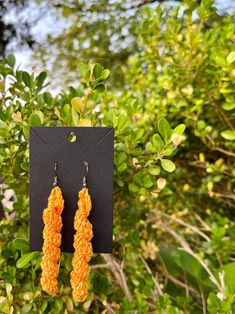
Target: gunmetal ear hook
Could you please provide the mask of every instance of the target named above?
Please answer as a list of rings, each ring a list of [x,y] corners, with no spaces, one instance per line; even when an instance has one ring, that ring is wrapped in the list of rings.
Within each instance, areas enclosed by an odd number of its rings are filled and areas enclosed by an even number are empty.
[[[85,176],[83,178],[83,187],[86,188],[87,184],[87,176],[89,168],[88,167],[88,163],[89,162],[85,161],[84,162],[86,169]]]
[[[58,161],[54,161],[54,175],[55,173],[53,187],[56,187],[58,184],[58,178],[57,171],[58,165]]]

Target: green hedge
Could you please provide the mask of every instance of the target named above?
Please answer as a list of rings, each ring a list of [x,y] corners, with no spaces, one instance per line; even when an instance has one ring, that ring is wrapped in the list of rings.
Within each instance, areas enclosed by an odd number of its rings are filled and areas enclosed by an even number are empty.
[[[143,8],[143,21],[138,27],[138,50],[129,59],[124,71],[123,86],[120,90],[105,89],[105,82],[110,72],[97,64],[79,64],[77,68],[80,83],[77,88],[71,87],[56,96],[50,95],[45,72],[36,75],[17,69],[12,54],[0,62],[0,154],[1,178],[15,191],[17,198],[13,212],[6,212],[6,219],[1,221],[0,282],[0,310],[4,313],[212,313],[233,313],[235,309],[234,299],[235,293],[235,265],[234,260],[235,238],[235,225],[233,220],[234,200],[234,160],[235,58],[234,38],[235,28],[232,16],[218,16],[210,1],[203,1],[199,7],[190,2],[171,8]],[[69,273],[71,269],[71,254],[62,254],[60,268],[60,295],[52,298],[43,293],[39,285],[41,253],[29,253],[28,244],[28,130],[30,125],[75,125],[92,126],[109,125],[115,127],[114,251],[112,255],[95,255],[92,261],[92,270],[89,283],[90,296],[84,304],[77,304],[72,301],[69,280]]]

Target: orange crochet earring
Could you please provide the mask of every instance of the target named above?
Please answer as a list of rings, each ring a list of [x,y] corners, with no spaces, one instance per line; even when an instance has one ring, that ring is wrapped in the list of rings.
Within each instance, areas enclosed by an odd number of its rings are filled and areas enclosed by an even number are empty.
[[[93,236],[92,224],[88,221],[87,217],[89,216],[91,209],[91,199],[88,190],[87,185],[86,178],[88,171],[88,162],[84,161],[86,168],[86,173],[83,179],[83,188],[79,191],[78,196],[78,208],[75,215],[74,222],[74,226],[75,232],[73,245],[75,249],[72,261],[72,265],[73,269],[70,275],[70,283],[71,281],[73,299],[78,302],[82,302],[86,300],[88,293],[87,285],[87,281],[89,276],[90,268],[88,264],[92,256],[93,252],[92,244],[90,242]]]
[[[43,238],[44,240],[42,249],[43,253],[41,265],[42,273],[40,280],[41,284],[43,290],[49,294],[56,294],[58,291],[58,284],[57,279],[59,271],[58,263],[60,256],[61,234],[60,234],[62,227],[62,220],[61,216],[64,206],[64,201],[60,187],[58,186],[57,167],[59,162],[55,161],[54,164],[55,177],[54,178],[53,188],[48,199],[48,203],[47,208],[44,209],[43,214],[44,229],[43,230]]]

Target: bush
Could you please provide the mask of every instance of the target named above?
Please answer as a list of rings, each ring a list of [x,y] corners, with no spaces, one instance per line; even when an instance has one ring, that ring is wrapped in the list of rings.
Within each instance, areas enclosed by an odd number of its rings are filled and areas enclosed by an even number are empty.
[[[104,84],[110,72],[97,64],[79,64],[77,69],[80,81],[78,88],[69,87],[67,93],[63,92],[54,97],[47,91],[46,72],[37,75],[15,69],[15,58],[11,55],[1,62],[0,156],[1,176],[6,184],[13,188],[17,197],[13,212],[6,213],[6,219],[1,221],[1,251],[0,255],[1,301],[0,309],[4,313],[54,313],[82,312],[97,313],[103,311],[114,313],[231,313],[235,311],[234,298],[235,294],[234,273],[235,224],[232,219],[234,204],[234,78],[235,74],[234,25],[232,18],[218,16],[210,1],[203,1],[199,8],[194,2],[167,9],[143,9],[143,21],[138,28],[138,51],[129,58],[123,79],[124,85],[119,91],[105,90]],[[62,253],[60,271],[60,296],[53,298],[43,293],[39,287],[40,264],[40,253],[28,253],[28,129],[30,125],[81,125],[85,126],[108,125],[115,127],[114,251],[112,255],[98,254],[92,259],[93,269],[89,284],[90,290],[89,298],[82,306],[72,302],[69,281],[69,273],[71,269],[71,254]]]

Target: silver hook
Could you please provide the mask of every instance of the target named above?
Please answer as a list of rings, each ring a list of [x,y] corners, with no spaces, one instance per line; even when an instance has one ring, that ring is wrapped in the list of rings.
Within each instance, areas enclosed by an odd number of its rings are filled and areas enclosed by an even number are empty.
[[[85,176],[83,178],[83,187],[86,188],[87,184],[87,176],[89,168],[88,166],[88,162],[86,161],[84,161],[84,162],[86,169]]]
[[[58,165],[58,161],[54,161],[54,175],[55,173],[53,187],[56,187],[58,184],[58,178],[57,171]]]

